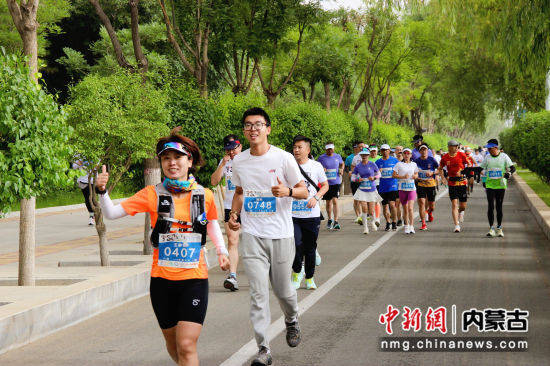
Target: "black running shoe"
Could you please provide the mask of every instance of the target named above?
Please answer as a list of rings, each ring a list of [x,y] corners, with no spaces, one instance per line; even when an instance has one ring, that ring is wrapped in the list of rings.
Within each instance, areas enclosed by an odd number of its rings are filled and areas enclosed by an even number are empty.
[[[391,225],[388,221],[386,224],[385,231],[390,231],[391,227]]]
[[[392,230],[395,231],[397,230],[397,226],[396,222],[392,222],[391,226],[392,224]]]
[[[290,323],[285,322],[286,326],[286,338],[287,344],[291,347],[295,347],[299,345],[301,341],[301,334],[299,326],[297,321]]]
[[[397,226],[402,226],[402,221],[400,218],[397,222]]]

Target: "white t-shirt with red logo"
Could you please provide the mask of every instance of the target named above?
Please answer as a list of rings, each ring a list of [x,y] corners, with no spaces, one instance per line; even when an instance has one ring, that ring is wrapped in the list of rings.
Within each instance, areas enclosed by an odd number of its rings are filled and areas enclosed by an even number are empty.
[[[234,158],[232,167],[233,171],[232,181],[235,186],[243,188],[243,206],[241,212],[241,231],[261,238],[276,239],[289,238],[294,236],[292,217],[292,198],[288,197],[277,198],[272,195],[271,188],[277,184],[278,177],[285,186],[292,188],[300,182],[304,180],[294,157],[289,153],[271,144],[269,150],[264,154],[260,156],[251,155],[250,149],[243,151]]]

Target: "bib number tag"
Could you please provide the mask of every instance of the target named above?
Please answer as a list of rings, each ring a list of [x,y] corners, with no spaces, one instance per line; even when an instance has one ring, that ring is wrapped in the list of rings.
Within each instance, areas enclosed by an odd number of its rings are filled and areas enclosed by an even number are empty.
[[[328,180],[332,180],[337,178],[337,169],[326,169],[326,176]]]
[[[227,190],[230,191],[234,191],[236,190],[236,186],[232,183],[231,178],[232,177],[228,177],[226,178],[227,182]]]
[[[489,169],[487,172],[487,177],[490,179],[499,179],[503,177],[503,174],[501,169]]]
[[[364,191],[368,191],[372,189],[372,182],[369,180],[363,180],[365,181],[361,181],[359,188],[360,189]]]
[[[293,214],[300,215],[302,215],[307,214],[312,212],[312,208],[308,208],[307,205],[308,201],[306,200],[294,200],[292,204],[292,210]]]
[[[393,168],[382,168],[381,171],[381,178],[392,178],[393,172]]]
[[[415,190],[415,186],[414,181],[411,181],[407,180],[405,181],[401,181],[399,184],[399,189],[403,191],[408,191]]]
[[[193,233],[168,233],[168,234],[159,234],[159,253],[158,264],[160,267],[181,268],[196,268],[199,266],[201,247],[201,234]]]
[[[431,176],[428,176],[428,173],[432,171],[429,170],[419,170],[418,175],[419,179],[425,180],[430,179],[431,179]]]
[[[245,212],[247,212],[249,216],[257,217],[270,216],[276,213],[276,198],[272,195],[271,191],[245,191],[244,206]]]

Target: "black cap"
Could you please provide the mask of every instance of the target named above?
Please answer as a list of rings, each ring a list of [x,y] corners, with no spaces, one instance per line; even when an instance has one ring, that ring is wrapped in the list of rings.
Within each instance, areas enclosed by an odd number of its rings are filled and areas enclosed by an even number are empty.
[[[223,141],[224,149],[227,150],[232,150],[239,146],[240,145],[240,141],[239,141],[237,136],[235,135],[229,135],[225,137],[224,137]]]
[[[420,141],[424,140],[423,139],[423,136],[421,135],[414,135],[412,139],[413,144],[414,143]]]

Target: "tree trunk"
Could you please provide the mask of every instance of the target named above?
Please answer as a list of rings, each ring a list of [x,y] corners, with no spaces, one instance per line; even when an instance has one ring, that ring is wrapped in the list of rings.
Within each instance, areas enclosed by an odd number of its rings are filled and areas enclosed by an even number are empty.
[[[28,199],[23,199],[20,201],[21,207],[20,212],[19,235],[19,262],[18,285],[21,286],[34,286],[35,284],[34,272],[35,262],[35,196]]]
[[[7,4],[11,17],[23,43],[23,54],[28,57],[28,63],[30,78],[34,83],[38,83],[38,69],[37,54],[38,50],[37,39],[37,30],[39,25],[37,21],[37,13],[39,5],[39,0],[29,0],[20,4],[15,0],[7,0]],[[34,277],[34,271],[35,261],[34,257],[35,239],[35,196],[30,198],[21,200],[20,220],[19,229],[19,263],[18,284],[21,286],[34,286],[35,282]]]
[[[104,222],[100,206],[96,205],[94,209],[94,213],[96,225],[96,230],[98,234],[99,238],[100,260],[102,266],[110,266],[110,261],[108,247],[108,243],[106,235],[107,230]]]
[[[327,111],[330,111],[330,106],[331,102],[330,95],[330,84],[329,82],[325,82],[323,83],[324,87],[324,91],[325,107]]]
[[[145,186],[151,185],[155,185],[161,182],[161,171],[159,162],[157,158],[153,157],[145,160],[145,167],[144,172]],[[153,250],[150,242],[151,226],[151,221],[149,213],[146,213],[145,218],[144,230],[143,255],[149,255],[153,253]]]
[[[272,93],[265,93],[268,101],[268,105],[271,107],[275,106],[274,105],[274,103],[277,97],[277,95]]]
[[[550,111],[550,69],[546,75],[546,83],[545,81],[547,96],[545,102],[545,107],[546,111]]]
[[[316,83],[310,83],[310,90],[311,88],[310,93],[309,101],[310,103],[313,99],[315,94],[315,87]]]

